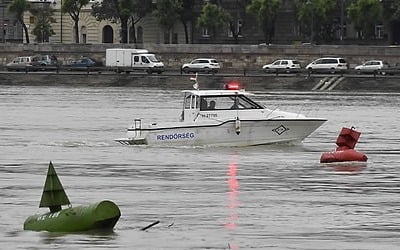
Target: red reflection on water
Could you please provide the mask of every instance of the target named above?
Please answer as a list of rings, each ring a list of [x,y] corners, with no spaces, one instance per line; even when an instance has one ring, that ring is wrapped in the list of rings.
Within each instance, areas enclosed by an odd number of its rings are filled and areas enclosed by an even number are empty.
[[[237,178],[238,170],[236,156],[238,155],[232,155],[231,163],[228,165],[227,178],[228,189],[227,194],[227,208],[228,212],[227,221],[224,225],[225,228],[229,230],[234,230],[237,228],[238,214],[237,210],[240,204],[238,200],[239,188],[239,182]],[[239,246],[236,244],[229,243],[229,249],[239,250]]]
[[[229,210],[228,222],[225,225],[226,228],[231,229],[235,229],[237,226],[236,221],[237,223],[238,217],[236,209],[239,205],[238,199],[239,187],[239,183],[237,179],[237,162],[233,162],[228,165],[229,166],[227,174],[228,178],[227,180],[229,191],[227,192],[228,196],[228,202],[227,206]]]

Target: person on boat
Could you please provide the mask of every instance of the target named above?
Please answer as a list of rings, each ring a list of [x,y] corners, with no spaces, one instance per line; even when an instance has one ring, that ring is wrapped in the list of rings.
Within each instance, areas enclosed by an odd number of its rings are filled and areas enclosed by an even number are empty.
[[[214,110],[215,108],[216,103],[213,99],[212,101],[210,101],[208,108],[210,110]]]
[[[207,101],[206,100],[202,98],[200,102],[200,110],[206,110],[208,107]]]
[[[238,103],[238,99],[235,98],[234,101],[233,106],[232,104],[231,109],[238,109],[239,108]]]

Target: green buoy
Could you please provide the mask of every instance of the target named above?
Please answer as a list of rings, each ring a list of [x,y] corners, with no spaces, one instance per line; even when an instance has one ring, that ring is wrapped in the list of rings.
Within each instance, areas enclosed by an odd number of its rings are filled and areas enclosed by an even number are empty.
[[[118,221],[121,214],[117,205],[111,201],[106,200],[87,206],[72,207],[70,202],[59,179],[51,162],[50,162],[42,196],[39,207],[49,207],[50,212],[40,215],[34,215],[27,218],[24,223],[24,230],[59,232],[79,232],[91,230],[112,230],[112,229]],[[62,209],[61,205],[69,205],[68,208]]]

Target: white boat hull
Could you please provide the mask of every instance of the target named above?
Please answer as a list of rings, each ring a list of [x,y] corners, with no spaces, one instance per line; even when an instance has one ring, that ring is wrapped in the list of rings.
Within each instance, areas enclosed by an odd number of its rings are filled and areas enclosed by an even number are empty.
[[[236,120],[230,120],[222,123],[200,124],[177,123],[173,126],[163,127],[159,125],[153,128],[141,129],[136,129],[132,128],[128,129],[128,137],[115,140],[123,144],[142,144],[162,146],[200,146],[207,145],[230,146],[244,146],[300,141],[307,137],[325,122],[325,119],[309,119],[282,119],[250,120],[241,120],[239,125]]]

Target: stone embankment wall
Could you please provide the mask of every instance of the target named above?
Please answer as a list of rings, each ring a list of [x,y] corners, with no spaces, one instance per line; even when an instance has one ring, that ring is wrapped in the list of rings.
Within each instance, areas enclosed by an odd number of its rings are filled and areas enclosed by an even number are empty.
[[[362,92],[376,92],[400,94],[400,77],[396,76],[379,76],[375,77],[369,76],[345,76],[342,78],[339,76],[319,76],[289,75],[285,76],[263,75],[244,76],[236,75],[215,75],[203,75],[199,76],[200,89],[221,89],[227,83],[234,81],[240,82],[246,90],[253,91],[266,91],[270,92],[279,91],[297,91],[323,93],[339,91],[358,94]],[[103,73],[96,72],[84,73],[52,72],[16,73],[0,72],[0,85],[61,86],[121,87],[135,87],[165,89],[175,89],[179,91],[183,89],[191,89],[193,82],[189,80],[189,75],[163,75],[129,74]],[[326,83],[333,78],[340,79],[332,90],[319,88],[318,90],[314,88],[322,83]]]
[[[320,45],[316,46],[310,45],[232,45],[186,44],[164,45],[166,44],[146,44],[138,46],[138,48],[144,48],[153,53],[157,54],[168,68],[179,68],[182,64],[190,61],[194,58],[201,57],[210,57],[218,59],[223,65],[224,69],[258,69],[264,64],[271,62],[276,59],[286,58],[299,60],[304,66],[316,58],[324,56],[332,56],[343,57],[347,59],[351,66],[357,65],[366,60],[375,59],[385,60],[393,65],[400,63],[400,47],[396,46],[360,46],[346,45],[342,46],[334,45]],[[66,62],[78,58],[83,55],[93,57],[105,62],[105,52],[107,48],[135,48],[135,45],[129,44],[0,44],[0,65],[4,65],[15,57],[20,56],[39,54],[51,54],[56,55],[62,62]]]

